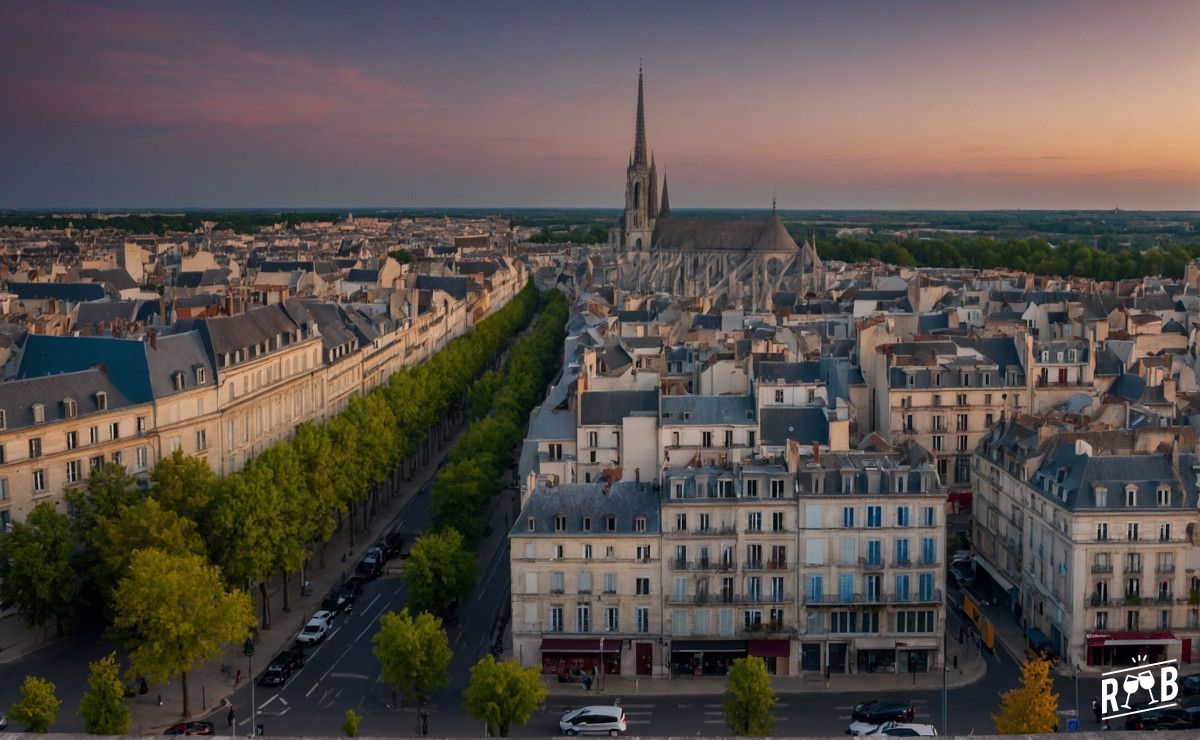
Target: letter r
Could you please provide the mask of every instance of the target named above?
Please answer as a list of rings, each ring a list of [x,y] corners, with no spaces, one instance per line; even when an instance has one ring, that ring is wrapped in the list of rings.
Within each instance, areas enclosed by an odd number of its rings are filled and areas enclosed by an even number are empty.
[[[1101,712],[1105,715],[1117,713],[1119,709],[1117,700],[1118,688],[1118,680],[1114,678],[1104,678],[1101,685],[1102,693]]]

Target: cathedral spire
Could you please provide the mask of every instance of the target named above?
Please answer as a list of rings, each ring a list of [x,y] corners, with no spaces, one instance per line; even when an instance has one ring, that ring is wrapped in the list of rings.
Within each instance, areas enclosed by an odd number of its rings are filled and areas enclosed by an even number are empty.
[[[670,211],[668,195],[667,181],[664,174],[662,189],[661,202],[658,211],[657,217],[660,219],[670,218]]]
[[[657,215],[658,209],[658,202],[657,179],[655,160],[653,151],[651,151],[649,173],[648,178],[648,199],[647,203],[648,209],[648,215],[650,219],[654,219]]]
[[[639,65],[637,104],[635,135],[635,143],[633,157],[633,165],[645,166],[647,152],[645,131],[643,93],[643,74],[641,65]]]

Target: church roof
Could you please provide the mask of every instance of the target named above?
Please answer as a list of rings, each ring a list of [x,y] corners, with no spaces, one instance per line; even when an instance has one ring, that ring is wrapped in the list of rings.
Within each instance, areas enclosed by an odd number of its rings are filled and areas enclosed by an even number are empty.
[[[746,219],[732,220],[710,219],[681,219],[677,218],[661,219],[656,222],[652,240],[652,248],[671,251],[701,251],[716,250],[794,252],[800,249],[776,215],[762,220]]]

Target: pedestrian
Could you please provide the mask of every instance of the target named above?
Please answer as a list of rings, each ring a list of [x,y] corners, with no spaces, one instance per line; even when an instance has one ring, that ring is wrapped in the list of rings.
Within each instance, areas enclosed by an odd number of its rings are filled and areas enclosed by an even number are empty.
[[[237,669],[235,675],[235,684],[236,686],[240,682],[240,678],[242,673],[240,669]]]
[[[1095,720],[1098,724],[1101,723],[1101,706],[1097,698],[1092,699],[1092,708],[1095,718]]]
[[[257,736],[261,736],[265,735],[265,732],[263,723],[259,722],[256,727],[256,732]]]
[[[227,723],[228,727],[233,727],[235,723],[235,712],[232,704],[231,704],[228,712],[227,719]]]
[[[162,696],[163,695],[159,694],[157,696],[157,701],[159,707],[163,706],[163,701]]]
[[[590,691],[592,684],[592,678],[590,674],[585,674],[582,681],[583,685],[585,691]]]

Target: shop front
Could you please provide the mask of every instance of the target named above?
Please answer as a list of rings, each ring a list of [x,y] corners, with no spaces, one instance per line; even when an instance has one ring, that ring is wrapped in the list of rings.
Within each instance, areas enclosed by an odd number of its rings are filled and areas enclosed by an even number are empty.
[[[1133,664],[1134,658],[1138,658],[1140,662],[1152,662],[1164,660],[1168,658],[1182,658],[1181,640],[1173,633],[1164,631],[1151,632],[1129,631],[1119,631],[1100,633],[1086,633],[1087,664],[1093,666],[1115,666],[1126,667]]]
[[[733,661],[748,656],[748,642],[743,640],[676,640],[671,643],[671,658],[672,674],[682,676],[686,675],[697,676],[726,676]]]
[[[896,673],[897,644],[895,640],[883,638],[860,638],[855,642],[856,669],[857,673]]]
[[[581,680],[583,676],[598,674],[602,659],[604,673],[610,675],[619,675],[621,671],[621,653],[623,640],[619,638],[543,638],[540,648],[543,674],[558,675],[561,681]]]
[[[747,653],[751,656],[757,656],[763,658],[768,672],[773,675],[787,675],[788,671],[791,643],[788,639],[770,640],[766,639],[758,640],[752,639],[747,642]]]

